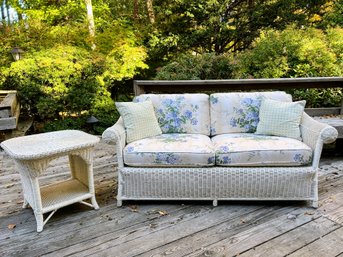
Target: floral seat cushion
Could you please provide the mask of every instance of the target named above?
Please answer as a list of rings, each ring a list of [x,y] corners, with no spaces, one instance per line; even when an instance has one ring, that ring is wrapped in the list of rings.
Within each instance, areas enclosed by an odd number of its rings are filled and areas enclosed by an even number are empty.
[[[148,100],[151,100],[153,104],[158,122],[163,133],[184,133],[197,134],[210,135],[210,125],[209,96],[205,94],[145,94],[135,97],[134,102],[140,102]]]
[[[211,136],[228,133],[241,133],[246,132],[251,133],[255,132],[259,121],[259,109],[263,98],[287,102],[292,102],[292,96],[281,91],[276,91],[274,92],[265,92],[243,93],[215,93],[210,96],[211,131]]]
[[[129,166],[146,167],[168,167],[172,166],[187,167],[213,166],[215,162],[215,153],[213,149],[211,140],[208,136],[197,134],[164,134],[135,141],[127,145],[124,149],[124,163]]]
[[[312,160],[312,149],[300,141],[291,138],[271,136],[267,136],[244,133],[235,133],[233,134],[224,134],[213,137],[212,140],[216,153],[216,165],[223,166],[301,166],[310,164]]]

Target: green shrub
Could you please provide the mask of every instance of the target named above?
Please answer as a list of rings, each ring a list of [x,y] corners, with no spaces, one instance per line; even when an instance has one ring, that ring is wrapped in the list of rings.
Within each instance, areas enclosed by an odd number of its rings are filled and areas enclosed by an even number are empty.
[[[95,98],[101,97],[101,92],[106,90],[96,77],[103,72],[100,65],[92,62],[92,58],[87,51],[76,47],[64,46],[60,46],[54,48],[34,53],[21,60],[12,63],[10,67],[5,72],[5,78],[2,84],[2,88],[17,90],[24,114],[30,115],[40,119],[56,119],[62,113],[66,116],[73,114],[80,114],[82,111],[90,109]]]
[[[207,53],[209,54],[197,55],[184,55],[179,58],[173,62],[161,68],[156,75],[156,79],[161,80],[192,80],[215,79],[227,79],[232,78],[233,74],[234,65],[231,56],[225,55],[216,55],[213,53]]]
[[[107,128],[111,126],[115,123],[119,117],[119,114],[115,106],[114,101],[111,97],[110,93],[107,90],[106,92],[102,92],[102,97],[99,97],[94,100],[92,108],[90,110],[90,114],[95,116],[95,117],[100,121],[94,125],[94,131],[96,134],[100,134]]]
[[[301,100],[306,100],[306,107],[310,108],[325,107],[331,107],[340,106],[343,98],[343,90],[339,88],[319,89],[313,88],[309,88],[311,89],[294,89],[288,90],[288,93],[292,94],[293,98],[294,101]]]
[[[316,77],[339,76],[343,76],[343,50],[342,46],[343,34],[343,30],[339,28],[333,29],[329,29],[326,34],[322,31],[317,29],[295,29],[290,27],[283,31],[278,31],[272,30],[262,33],[260,37],[256,40],[252,49],[246,51],[238,56],[238,64],[234,75],[239,78],[280,78],[303,77]],[[294,99],[303,99],[307,101],[306,107],[322,107],[339,106],[343,95],[342,89],[338,88],[332,89],[303,89],[287,90],[292,94]]]
[[[338,31],[331,30],[328,35],[324,34],[321,30],[315,29],[295,29],[291,27],[281,31],[270,30],[262,33],[260,37],[256,40],[252,49],[244,52],[239,58],[239,67],[236,76],[243,78],[251,77],[256,78],[279,78],[302,77],[314,77],[339,76],[343,75],[340,53],[342,34]]]
[[[86,125],[86,117],[70,117],[63,119],[59,119],[51,120],[45,123],[43,129],[43,131],[35,131],[38,132],[45,132],[61,130],[73,129],[80,130],[87,130]]]
[[[335,53],[337,60],[338,65],[340,66],[340,70],[343,71],[343,28],[331,28],[326,31],[326,39],[328,43],[329,48]]]

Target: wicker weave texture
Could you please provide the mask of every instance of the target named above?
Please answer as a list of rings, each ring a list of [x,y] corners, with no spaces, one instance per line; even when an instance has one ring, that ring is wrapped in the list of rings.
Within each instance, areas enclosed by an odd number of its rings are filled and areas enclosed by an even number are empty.
[[[230,168],[213,167],[209,168],[124,168],[120,170],[120,180],[122,192],[120,192],[122,199],[210,199],[270,199],[302,199],[306,200],[313,199],[313,194],[315,182],[315,171],[309,167],[303,168]]]
[[[115,144],[117,153],[119,176],[118,194],[117,198],[119,207],[122,203],[122,200],[135,199],[135,200],[144,199],[156,200],[169,199],[179,200],[183,199],[192,200],[202,199],[215,200],[231,199],[240,200],[311,200],[313,208],[318,206],[318,190],[317,171],[322,150],[323,144],[334,142],[338,134],[336,129],[331,126],[318,122],[304,112],[300,126],[303,142],[313,150],[312,166],[298,167],[213,167],[189,168],[143,168],[125,167],[123,160],[123,151],[126,139],[124,124],[121,118],[111,127],[104,131],[103,140],[110,144]]]
[[[4,149],[15,161],[18,167],[23,188],[24,200],[23,207],[31,206],[35,215],[37,224],[37,232],[41,232],[46,223],[59,208],[78,202],[97,209],[99,208],[95,198],[92,160],[93,162],[93,149],[99,138],[80,131],[68,130],[63,131],[53,132],[30,136],[20,137],[4,141],[1,145]],[[48,185],[44,187],[40,187],[39,178],[44,172],[51,161],[64,155],[69,156],[69,160],[71,175],[72,179]],[[51,213],[44,221],[43,214],[51,211]],[[85,199],[90,199],[91,203],[84,202]]]
[[[40,189],[41,193],[41,198],[42,202],[43,212],[44,213],[51,211],[82,200],[87,199],[92,197],[92,194],[89,193],[89,189],[79,181],[75,179],[68,180],[46,186]]]

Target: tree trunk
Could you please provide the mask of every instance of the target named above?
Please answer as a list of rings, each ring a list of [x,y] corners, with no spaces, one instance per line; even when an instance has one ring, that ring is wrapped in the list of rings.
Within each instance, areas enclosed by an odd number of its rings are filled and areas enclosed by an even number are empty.
[[[94,44],[95,30],[95,25],[94,21],[92,5],[92,1],[90,0],[85,0],[85,2],[87,10],[87,18],[88,22],[89,32],[91,39],[92,46],[90,47],[94,50],[96,47],[95,42]]]
[[[146,0],[146,2],[148,14],[149,19],[152,24],[155,23],[155,15],[153,7],[153,0]]]
[[[7,10],[7,15],[8,25],[12,24],[11,23],[10,15],[9,8],[8,0],[3,1],[5,2],[6,12]]]
[[[5,26],[5,14],[4,5],[4,1],[1,1],[1,21],[3,26]]]
[[[139,18],[139,9],[138,0],[134,0],[133,12],[133,16],[134,20],[138,20]]]

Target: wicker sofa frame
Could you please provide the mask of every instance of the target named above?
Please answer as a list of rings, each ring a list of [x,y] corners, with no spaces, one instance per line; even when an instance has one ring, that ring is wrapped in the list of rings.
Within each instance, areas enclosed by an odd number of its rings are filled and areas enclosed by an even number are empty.
[[[337,130],[330,126],[319,122],[304,113],[300,127],[304,143],[311,147],[313,151],[312,164],[308,166],[292,167],[205,167],[198,168],[166,167],[129,167],[124,165],[123,156],[123,150],[126,144],[126,135],[122,118],[104,132],[102,137],[105,142],[116,145],[118,164],[118,186],[117,205],[121,206],[123,200],[212,200],[215,207],[219,200],[296,200],[308,201],[313,208],[318,208],[318,167],[323,145],[334,142],[337,137]]]

